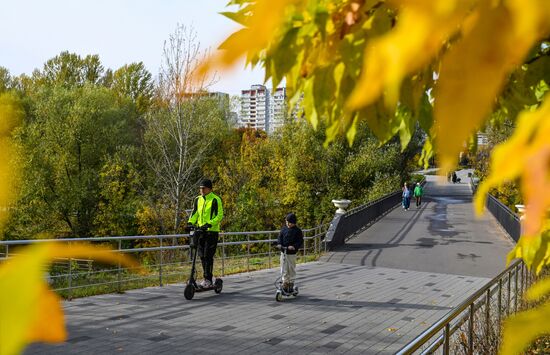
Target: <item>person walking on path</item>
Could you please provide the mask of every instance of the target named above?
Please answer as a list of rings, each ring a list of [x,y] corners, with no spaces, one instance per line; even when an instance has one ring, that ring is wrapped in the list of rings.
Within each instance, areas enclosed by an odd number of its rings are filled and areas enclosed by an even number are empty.
[[[405,182],[403,189],[402,195],[403,201],[403,207],[406,211],[408,210],[410,206],[411,192],[407,184]]]
[[[404,183],[402,188],[401,189],[401,205],[405,210],[405,190],[407,190],[407,183]]]
[[[204,236],[199,239],[198,252],[202,264],[204,279],[200,285],[204,287],[209,287],[212,285],[214,258],[218,242],[220,227],[220,223],[223,217],[223,208],[221,198],[212,192],[212,181],[208,179],[203,179],[200,184],[200,195],[195,198],[192,212],[188,221],[189,225],[195,225],[206,228],[206,232]]]
[[[296,277],[296,254],[303,244],[303,231],[296,225],[297,221],[296,215],[293,213],[289,213],[285,219],[286,225],[282,228],[278,237],[278,248],[287,247],[286,256],[281,252],[280,262],[283,286],[284,290],[292,290],[294,286],[294,282]]]
[[[420,207],[421,203],[421,199],[423,194],[423,189],[420,183],[418,181],[415,187],[413,194],[416,200],[416,206],[419,207]]]

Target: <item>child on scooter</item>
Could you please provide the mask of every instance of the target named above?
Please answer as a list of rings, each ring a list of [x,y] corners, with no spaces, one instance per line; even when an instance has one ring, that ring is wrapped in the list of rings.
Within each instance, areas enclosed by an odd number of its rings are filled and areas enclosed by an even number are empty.
[[[303,234],[301,229],[296,225],[297,221],[296,215],[293,213],[289,213],[285,219],[286,225],[282,228],[278,237],[278,247],[281,248],[286,247],[286,258],[282,250],[280,259],[281,263],[281,268],[283,287],[286,292],[292,292],[296,275],[296,254],[303,244]]]

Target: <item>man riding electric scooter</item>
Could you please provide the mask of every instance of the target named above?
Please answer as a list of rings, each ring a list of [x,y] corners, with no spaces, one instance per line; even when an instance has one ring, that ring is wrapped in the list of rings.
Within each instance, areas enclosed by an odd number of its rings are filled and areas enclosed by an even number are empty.
[[[197,285],[199,288],[210,289],[214,287],[212,280],[213,276],[214,258],[217,246],[220,228],[220,223],[223,217],[223,208],[221,198],[212,192],[212,181],[208,179],[203,179],[200,185],[200,195],[195,198],[192,212],[188,221],[188,229],[194,228],[201,231],[201,235],[197,242],[198,254],[201,259],[204,280]]]

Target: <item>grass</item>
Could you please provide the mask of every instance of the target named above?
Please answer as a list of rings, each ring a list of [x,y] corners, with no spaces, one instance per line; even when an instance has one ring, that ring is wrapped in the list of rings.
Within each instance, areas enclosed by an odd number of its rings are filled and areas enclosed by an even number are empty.
[[[59,295],[66,299],[70,299],[143,288],[161,285],[160,273],[162,272],[162,285],[187,282],[190,272],[191,264],[186,253],[172,253],[171,258],[163,260],[162,270],[155,260],[146,259],[141,274],[135,273],[125,269],[109,268],[100,268],[91,264],[71,264],[71,287],[69,291],[69,284],[68,265],[56,265],[50,273],[51,287],[56,290]],[[214,275],[222,276],[279,267],[279,254],[274,252],[270,256],[266,253],[248,258],[242,255],[230,258],[225,258],[222,263],[221,257],[216,257]],[[296,262],[301,263],[318,260],[320,254],[309,254],[305,256],[299,256]],[[202,269],[198,260],[197,265],[197,278],[202,278]]]

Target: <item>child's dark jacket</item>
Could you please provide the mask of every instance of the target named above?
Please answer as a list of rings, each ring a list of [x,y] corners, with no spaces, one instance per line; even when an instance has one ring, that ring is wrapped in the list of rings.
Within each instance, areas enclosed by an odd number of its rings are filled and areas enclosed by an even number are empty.
[[[285,225],[281,230],[278,239],[278,244],[284,247],[293,246],[295,250],[288,250],[286,254],[296,254],[297,250],[301,248],[303,244],[303,234],[301,229],[296,226],[289,228]]]

